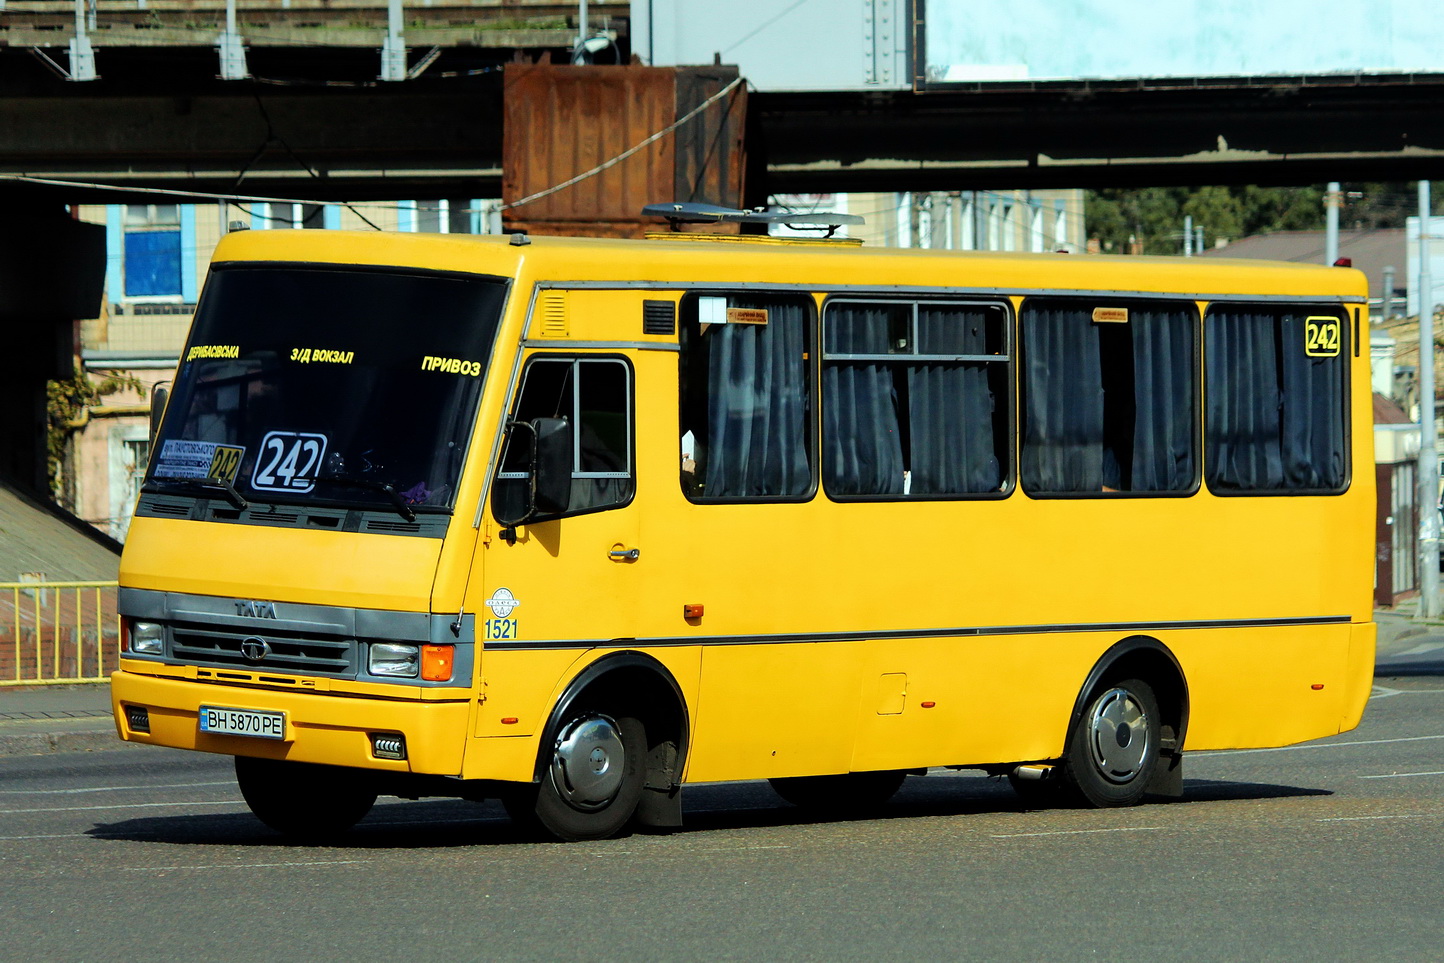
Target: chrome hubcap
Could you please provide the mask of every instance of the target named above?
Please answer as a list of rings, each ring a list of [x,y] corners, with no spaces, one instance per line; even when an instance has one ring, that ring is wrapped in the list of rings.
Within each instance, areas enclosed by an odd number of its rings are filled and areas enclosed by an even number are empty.
[[[620,732],[614,720],[602,714],[589,714],[568,723],[558,735],[551,765],[551,777],[558,794],[567,804],[580,811],[595,811],[605,807],[616,795],[622,785],[625,769],[625,752]]]
[[[1148,720],[1142,706],[1127,689],[1113,687],[1095,701],[1090,712],[1088,738],[1091,759],[1097,770],[1110,781],[1121,784],[1129,782],[1138,775],[1151,749]]]

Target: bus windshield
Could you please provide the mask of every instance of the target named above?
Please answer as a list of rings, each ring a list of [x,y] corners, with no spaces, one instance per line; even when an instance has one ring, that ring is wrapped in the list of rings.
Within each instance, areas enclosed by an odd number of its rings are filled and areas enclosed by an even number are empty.
[[[503,279],[389,270],[262,264],[218,265],[206,285],[144,485],[147,491],[228,499],[240,507],[250,501],[333,504],[409,514],[451,510],[506,290]]]

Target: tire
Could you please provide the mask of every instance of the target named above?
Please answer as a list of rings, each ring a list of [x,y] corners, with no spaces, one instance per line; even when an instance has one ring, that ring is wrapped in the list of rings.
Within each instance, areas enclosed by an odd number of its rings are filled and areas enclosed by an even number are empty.
[[[573,713],[559,729],[540,783],[509,795],[503,802],[512,818],[524,832],[540,831],[562,841],[602,840],[620,834],[629,825],[641,799],[645,777],[646,732],[642,722],[632,717],[615,718],[600,712],[586,710]]]
[[[267,826],[287,836],[309,840],[325,839],[346,832],[366,815],[374,804],[377,793],[361,772],[347,768],[241,756],[234,760],[237,781],[248,808]]]
[[[771,786],[782,799],[800,808],[824,814],[852,815],[870,812],[882,807],[900,788],[906,776],[904,771],[877,771],[820,776],[777,778],[769,780]]]
[[[1075,803],[1099,808],[1131,806],[1141,802],[1160,761],[1160,711],[1152,687],[1138,678],[1105,683],[1088,701],[1070,736],[1062,774],[1065,789]]]

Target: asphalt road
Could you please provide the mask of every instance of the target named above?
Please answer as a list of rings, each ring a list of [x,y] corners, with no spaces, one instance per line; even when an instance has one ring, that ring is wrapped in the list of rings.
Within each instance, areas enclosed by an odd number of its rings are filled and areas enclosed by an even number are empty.
[[[879,819],[813,822],[759,784],[690,787],[683,832],[585,844],[537,844],[518,839],[498,806],[445,801],[382,801],[341,846],[290,846],[249,816],[224,758],[147,748],[0,758],[0,960],[468,960],[877,959],[1435,960],[1444,952],[1444,676],[1381,679],[1360,730],[1285,750],[1190,755],[1184,799],[1125,810],[1024,811],[1004,783],[971,773],[913,776]]]

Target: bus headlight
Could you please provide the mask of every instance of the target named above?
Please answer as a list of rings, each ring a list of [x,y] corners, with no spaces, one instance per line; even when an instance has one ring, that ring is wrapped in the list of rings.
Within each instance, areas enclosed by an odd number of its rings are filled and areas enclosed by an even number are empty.
[[[164,643],[163,626],[159,623],[136,621],[130,623],[129,632],[129,651],[136,654],[162,655],[164,650]]]
[[[394,643],[373,643],[369,645],[368,670],[371,675],[416,678],[420,659],[419,646]]]

